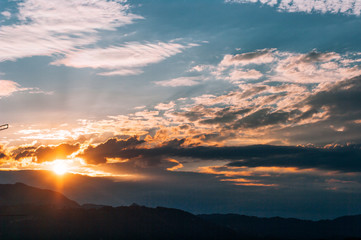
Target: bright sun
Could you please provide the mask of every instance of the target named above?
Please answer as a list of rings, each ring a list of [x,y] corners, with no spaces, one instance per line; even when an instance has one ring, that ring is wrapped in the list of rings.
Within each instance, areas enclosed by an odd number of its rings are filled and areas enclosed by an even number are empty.
[[[67,173],[68,169],[67,164],[65,162],[61,161],[55,161],[53,166],[52,168],[53,172],[57,174],[58,175],[65,175],[63,174]]]

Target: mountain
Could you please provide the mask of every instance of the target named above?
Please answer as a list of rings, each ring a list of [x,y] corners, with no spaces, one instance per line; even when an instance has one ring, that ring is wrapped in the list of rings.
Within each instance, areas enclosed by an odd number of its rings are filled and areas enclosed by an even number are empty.
[[[238,236],[241,236],[247,239],[293,239],[297,240],[306,239],[361,239],[361,215],[341,217],[333,220],[324,220],[318,221],[302,220],[291,218],[279,218],[281,217],[265,218],[253,217],[235,214],[204,214],[198,216],[203,219],[229,228],[237,232]]]
[[[42,206],[46,205],[58,208],[72,208],[79,207],[79,204],[67,198],[63,195],[59,193],[54,191],[41,189],[29,186],[22,183],[16,183],[14,184],[0,184],[0,206],[25,206],[29,205],[34,206]]]
[[[162,240],[195,239],[221,239],[230,240],[237,239],[237,234],[231,229],[211,223],[185,211],[160,207],[154,208],[150,208],[134,204],[128,207],[115,207],[87,204],[81,207],[75,202],[68,199],[62,195],[53,191],[43,190],[31,187],[24,184],[17,183],[17,184],[0,185],[0,239],[19,239],[23,240],[30,239],[75,239],[79,240],[84,239],[130,239],[158,239]]]
[[[246,239],[255,240],[278,239],[282,240],[287,239],[301,240],[306,239],[361,239],[361,215],[343,217],[332,220],[312,221],[278,217],[270,218],[264,218],[252,217],[234,214],[220,214],[196,215],[180,210],[161,207],[151,208],[134,204],[128,207],[113,207],[101,205],[88,204],[80,205],[57,192],[35,188],[21,183],[14,184],[0,184],[0,240],[33,239],[50,239],[54,240],[61,239],[78,240],[87,239],[121,239],[125,240],[142,239],[177,240],[184,239],[237,240]]]
[[[135,239],[152,239],[167,240],[194,239],[212,240],[220,239],[237,240],[237,234],[232,230],[206,221],[194,215],[180,210],[157,207],[158,208],[150,208],[138,206],[131,207],[104,207],[100,209],[90,209],[76,208],[58,209],[43,207],[38,207],[27,211],[21,215],[14,215],[0,216],[0,239],[49,239],[53,240],[62,239],[91,239],[124,239],[128,240]]]

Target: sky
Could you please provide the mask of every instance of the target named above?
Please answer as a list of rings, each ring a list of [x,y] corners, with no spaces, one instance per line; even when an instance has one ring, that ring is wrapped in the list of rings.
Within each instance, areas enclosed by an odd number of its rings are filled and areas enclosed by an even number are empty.
[[[33,186],[54,189],[81,203],[120,205],[138,204],[179,208],[194,213],[235,213],[259,216],[275,216],[320,219],[361,213],[361,27],[361,0],[156,0],[3,0],[0,4],[0,124],[9,124],[9,128],[0,132],[0,183],[23,182]]]

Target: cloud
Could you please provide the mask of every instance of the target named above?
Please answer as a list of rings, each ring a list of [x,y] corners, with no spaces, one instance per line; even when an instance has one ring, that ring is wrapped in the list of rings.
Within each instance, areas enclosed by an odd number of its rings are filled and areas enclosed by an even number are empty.
[[[80,145],[78,144],[61,144],[57,146],[41,146],[37,148],[33,147],[28,147],[15,149],[12,154],[15,160],[19,160],[23,158],[32,158],[34,162],[40,163],[44,162],[53,161],[59,159],[65,159],[70,155],[80,149]]]
[[[125,115],[111,116],[106,119],[97,121],[91,120],[83,121],[80,127],[73,132],[69,132],[69,136],[78,136],[84,134],[92,134],[107,133],[112,136],[123,135],[131,136],[135,135],[151,137],[155,143],[178,138],[190,138],[193,144],[210,145],[229,145],[262,143],[267,144],[305,144],[310,142],[323,145],[329,143],[346,143],[350,141],[359,141],[357,135],[360,130],[360,125],[355,122],[360,119],[360,112],[358,102],[360,79],[354,78],[336,82],[322,83],[311,85],[307,85],[300,83],[289,83],[268,81],[253,83],[242,83],[230,91],[217,95],[207,94],[183,100],[175,100],[159,104],[143,109],[134,109],[135,113]],[[344,136],[333,129],[343,129]],[[305,127],[311,131],[304,131]],[[188,126],[182,129],[181,126]]]
[[[279,11],[294,12],[319,13],[328,13],[337,14],[339,13],[349,15],[355,15],[359,16],[361,13],[361,2],[358,0],[336,0],[338,1],[330,0],[309,0],[305,1],[293,0],[225,0],[226,3],[258,3],[268,5],[272,7],[276,7]]]
[[[6,154],[2,146],[0,146],[0,160],[4,160],[8,158],[7,153]]]
[[[248,167],[294,167],[302,169],[311,168],[349,172],[361,172],[361,165],[359,160],[361,156],[361,150],[360,145],[350,145],[348,146],[339,146],[327,148],[303,148],[281,147],[280,149],[274,148],[275,152],[271,152],[273,147],[269,147],[271,151],[263,155],[265,156],[255,156],[258,154],[251,155],[239,161],[232,162],[227,166]]]
[[[9,96],[15,92],[19,91],[19,84],[15,82],[7,80],[0,80],[0,97]]]
[[[340,118],[343,120],[357,120],[361,113],[361,107],[359,103],[361,102],[361,76],[349,80],[340,82],[334,85],[332,85],[316,94],[311,96],[305,101],[309,104],[315,108],[320,109],[325,106],[331,113],[333,118]]]
[[[33,94],[52,94],[52,92],[45,92],[37,88],[23,88],[17,83],[13,81],[9,80],[0,80],[0,98],[10,96],[16,92],[27,92]]]
[[[216,113],[216,117],[200,121],[201,124],[223,124],[236,121],[237,120],[239,115],[242,115],[247,113],[252,110],[250,109],[245,109],[234,111],[230,110],[230,108],[226,108],[222,110],[221,110]]]
[[[166,87],[170,87],[187,86],[192,86],[200,84],[200,80],[202,80],[202,77],[178,77],[180,78],[176,78],[164,81],[158,81],[154,82],[155,84]]]
[[[294,84],[276,84],[255,83],[253,84],[239,84],[239,91],[233,91],[223,95],[215,96],[204,95],[199,97],[194,98],[196,105],[203,105],[207,108],[196,107],[189,109],[184,113],[190,116],[198,116],[203,119],[199,122],[208,124],[212,123],[216,124],[223,120],[223,127],[236,129],[241,128],[245,129],[250,128],[264,127],[270,125],[277,125],[290,123],[294,123],[294,119],[309,110],[300,108],[298,105],[313,93],[305,87]],[[223,106],[223,111],[219,110],[218,105]],[[311,115],[307,117],[313,117]]]
[[[259,142],[266,143],[276,142],[286,144],[289,139],[297,139],[298,134],[289,135],[297,127],[310,127],[323,124],[328,128],[331,124],[338,129],[344,126],[339,126],[340,121],[329,122],[333,119],[341,117],[326,103],[333,104],[333,101],[322,100],[322,95],[328,98],[332,98],[332,94],[336,92],[338,87],[343,85],[342,89],[355,91],[353,95],[357,96],[357,88],[351,84],[352,80],[345,80],[338,83],[323,84],[312,87],[298,83],[277,83],[271,82],[245,83],[239,84],[238,88],[220,95],[204,95],[184,100],[176,100],[166,103],[159,104],[145,110],[136,110],[133,114],[114,116],[101,121],[86,121],[80,129],[82,133],[90,133],[107,132],[120,135],[150,135],[154,141],[186,137],[190,138],[199,144],[231,144],[246,143],[250,144]],[[349,114],[354,115],[353,120],[358,120],[357,116],[358,112],[345,107],[343,113],[345,117]],[[311,131],[314,135],[325,127],[319,127]],[[336,135],[329,137],[329,143],[335,141]],[[235,134],[235,130],[240,131],[241,134]],[[189,126],[181,130],[180,126]],[[357,105],[353,104],[354,110]],[[355,101],[354,97],[350,101]],[[349,128],[345,126],[345,131]]]
[[[192,161],[204,160],[223,161],[229,161],[227,167],[247,167],[251,168],[260,167],[283,167],[287,168],[292,167],[299,169],[315,169],[331,171],[350,172],[361,172],[361,163],[359,160],[361,156],[361,145],[333,145],[322,147],[284,146],[264,145],[258,145],[227,147],[198,146],[186,145],[188,139],[176,139],[164,142],[159,146],[154,146],[146,147],[149,142],[133,137],[125,140],[110,139],[103,143],[96,146],[90,146],[84,150],[84,153],[77,155],[83,158],[89,163],[93,164],[106,163],[108,158],[119,158],[124,160],[128,159],[130,163],[133,162],[144,162],[148,165],[158,165],[163,162],[172,162],[176,165],[182,164],[179,160],[185,158]],[[177,162],[168,160],[176,158]]]
[[[291,112],[287,112],[281,111],[272,112],[271,109],[264,108],[262,109],[257,111],[235,122],[232,126],[234,129],[243,128],[250,128],[265,127],[270,125],[283,124],[288,122],[292,116],[300,112],[296,110],[295,110]]]
[[[10,19],[12,14],[10,14],[12,13],[8,11],[5,11],[1,12],[1,16],[2,14],[6,19]]]
[[[114,31],[121,26],[132,24],[135,20],[144,18],[138,15],[130,13],[131,8],[125,1],[111,0],[55,0],[50,2],[45,0],[25,0],[17,4],[18,12],[15,16],[18,20],[15,24],[0,26],[0,61],[15,60],[21,58],[35,56],[51,56],[55,58],[52,65],[63,65],[76,68],[93,68],[103,70],[98,74],[103,76],[128,75],[137,75],[142,73],[141,67],[156,63],[181,52],[185,49],[199,45],[195,44],[183,44],[172,41],[168,42],[141,43],[137,42],[131,42],[99,48],[95,45],[101,40],[101,31]]]
[[[108,72],[104,72],[98,73],[98,75],[103,76],[125,76],[134,75],[138,75],[142,73],[143,73],[143,71],[139,69],[120,69],[122,70],[117,70]]]
[[[107,72],[101,73],[101,75],[109,76],[114,75],[133,75],[141,73],[140,67],[146,66],[150,64],[157,63],[167,58],[177,54],[187,48],[195,46],[194,44],[182,44],[171,41],[167,43],[163,42],[142,44],[137,42],[130,42],[120,46],[113,46],[105,48],[92,48],[73,51],[69,53],[63,58],[57,60],[52,63],[54,65],[63,65],[76,68],[92,68],[106,70],[114,70]]]
[[[272,75],[269,77],[271,81],[295,82],[304,83],[337,82],[357,76],[361,74],[361,68],[357,63],[353,56],[342,56],[336,53],[332,52],[321,53],[316,51],[311,51],[310,53],[302,54],[286,53],[286,57],[280,57]],[[350,65],[346,62],[352,63]]]
[[[99,39],[99,30],[105,30],[112,31],[121,26],[132,23],[137,19],[143,18],[129,12],[129,6],[123,1],[109,0],[96,0],[92,1],[86,0],[56,0],[52,1],[42,0],[25,0],[17,3],[18,9],[16,16],[18,20],[15,24],[0,27],[0,61],[13,60],[20,58],[35,56],[52,56],[58,54],[64,54],[77,48],[96,43]]]
[[[335,82],[351,78],[356,76],[361,75],[361,69],[358,60],[360,56],[356,53],[342,55],[334,52],[320,52],[313,50],[308,53],[302,53],[282,52],[275,49],[262,49],[253,52],[249,52],[233,55],[229,54],[225,55],[222,61],[215,66],[208,65],[206,66],[196,66],[196,69],[202,69],[203,72],[207,70],[214,78],[219,79],[228,80],[236,85],[240,80],[244,81],[263,77],[268,81],[308,83]]]
[[[193,97],[169,100],[169,102],[151,104],[141,109],[134,109],[132,113],[122,115],[110,116],[101,120],[79,120],[78,125],[65,130],[61,128],[29,134],[21,137],[23,141],[37,138],[48,139],[55,136],[61,140],[73,140],[79,136],[84,135],[98,137],[89,137],[94,144],[104,142],[107,138],[120,136],[127,137],[136,135],[152,140],[152,144],[158,144],[177,138],[187,138],[188,144],[210,146],[257,144],[301,144],[312,143],[319,144],[357,142],[361,140],[359,136],[361,126],[354,121],[360,120],[360,112],[357,105],[360,94],[359,84],[360,80],[357,76],[361,73],[359,54],[355,53],[340,54],[333,52],[319,52],[315,50],[305,53],[282,52],[277,50],[261,50],[248,53],[241,53],[241,60],[249,59],[253,60],[266,55],[270,53],[274,61],[260,65],[256,64],[221,66],[220,61],[213,66],[201,67],[201,76],[194,77],[194,81],[201,81],[211,79],[214,71],[221,68],[223,79],[227,80],[233,71],[261,73],[263,77],[255,81],[250,78],[231,83],[234,85],[227,89],[196,96],[192,91]],[[23,136],[26,132],[18,132]]]
[[[222,66],[238,65],[259,64],[269,63],[273,61],[274,60],[272,52],[276,49],[261,49],[263,50],[258,50],[254,52],[245,53],[233,55],[228,54],[224,56],[224,57],[220,64]]]
[[[298,63],[306,63],[321,62],[332,61],[330,60],[340,59],[341,57],[340,55],[334,52],[329,52],[323,53],[315,51],[314,51],[309,52],[309,53],[301,55],[300,56],[297,60]]]
[[[248,71],[238,70],[234,70],[230,73],[230,77],[229,78],[231,81],[235,81],[243,79],[258,79],[262,77],[263,75],[262,73],[256,70],[253,69]]]
[[[87,163],[91,164],[95,164],[106,163],[108,158],[127,158],[127,156],[122,154],[125,149],[132,149],[139,145],[143,144],[146,141],[137,139],[135,136],[126,140],[109,139],[104,143],[98,145],[94,147],[90,146],[85,149],[83,153],[78,155],[80,157],[84,159]]]
[[[157,106],[153,107],[158,110],[168,110],[174,108],[174,107],[176,104],[172,101],[167,104],[163,103],[159,103]]]
[[[158,166],[163,163],[166,163],[165,168],[172,168],[181,164],[170,159],[169,151],[177,149],[185,142],[185,139],[174,139],[170,141],[163,142],[161,147],[153,146],[146,148],[146,145],[151,143],[144,140],[140,140],[136,137],[131,137],[125,140],[112,138],[101,144],[94,146],[90,145],[81,153],[76,156],[82,158],[89,164],[94,164],[107,163],[108,159],[118,159],[122,160],[122,165],[132,169],[136,166],[146,167],[153,166]]]
[[[188,186],[193,186],[191,181],[202,180],[208,184],[208,188],[214,189],[218,185],[223,188],[232,186],[232,192],[236,189],[243,190],[267,191],[266,188],[272,188],[272,191],[303,189],[318,191],[328,191],[347,192],[358,191],[361,181],[359,174],[361,170],[360,160],[361,154],[361,145],[331,145],[323,147],[301,146],[252,145],[244,146],[203,146],[189,145],[189,139],[175,139],[156,144],[149,138],[142,140],[136,137],[125,139],[109,139],[103,143],[82,146],[83,151],[79,151],[78,145],[65,144],[51,147],[29,147],[18,150],[11,155],[20,158],[34,157],[37,163],[41,163],[41,159],[54,160],[58,158],[69,158],[68,154],[75,158],[80,157],[96,171],[109,173],[108,177],[116,180],[119,173],[128,176],[136,176],[135,178],[116,181],[128,184],[141,183],[146,184],[146,189],[150,189],[150,186],[156,187],[164,183],[171,188],[178,187],[189,190]],[[62,155],[58,152],[66,152]],[[203,191],[201,187],[197,191]]]

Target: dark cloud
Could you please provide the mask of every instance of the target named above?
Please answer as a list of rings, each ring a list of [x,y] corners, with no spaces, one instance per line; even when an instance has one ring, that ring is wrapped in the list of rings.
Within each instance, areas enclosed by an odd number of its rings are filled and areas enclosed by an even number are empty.
[[[20,148],[14,151],[13,154],[14,159],[18,160],[22,158],[31,157],[32,157],[34,161],[41,163],[41,162],[52,161],[58,159],[63,159],[75,152],[79,150],[80,146],[80,144],[62,144],[54,147],[50,146],[41,146],[37,148],[33,147]]]
[[[36,149],[36,147],[32,146],[28,147],[20,147],[14,150],[13,149],[12,156],[15,160],[19,160],[23,158],[29,157],[33,157]]]
[[[173,139],[173,140],[165,142],[163,145],[169,147],[173,147],[175,148],[179,147],[183,144],[184,144],[186,139]]]
[[[182,130],[187,130],[191,128],[190,126],[185,124],[186,125],[183,125],[179,126],[179,129]]]
[[[319,110],[313,108],[309,110],[304,112],[300,115],[296,117],[297,118],[292,121],[296,123],[302,120],[310,118],[315,114],[319,112]]]
[[[339,56],[336,54],[331,52],[325,53],[323,53],[315,51],[312,51],[307,54],[303,55],[301,59],[300,58],[300,62],[310,63],[326,61],[336,57]]]
[[[176,115],[185,117],[191,122],[197,121],[201,124],[214,125],[219,125],[223,130],[246,129],[254,129],[262,127],[276,126],[282,124],[289,129],[297,127],[297,124],[302,121],[314,118],[315,114],[321,113],[325,113],[325,118],[317,117],[307,125],[315,125],[322,122],[326,125],[317,129],[326,128],[330,128],[330,125],[337,126],[349,124],[345,121],[360,120],[361,110],[361,76],[352,79],[348,79],[332,85],[324,90],[313,94],[300,102],[297,102],[288,109],[283,109],[275,110],[270,107],[255,106],[258,110],[249,114],[248,113],[253,109],[249,108],[238,110],[233,110],[231,106],[220,110],[199,105],[186,112],[176,113]],[[316,62],[337,57],[336,53],[319,53],[314,51],[304,55],[300,61],[307,62]],[[289,93],[284,92],[279,92],[273,95],[267,96],[264,102],[273,102]],[[244,95],[252,95],[265,90],[266,86],[259,86],[245,90]],[[307,105],[310,108],[304,112],[300,110]],[[350,129],[359,129],[358,126],[350,126]],[[336,131],[329,129],[331,135]],[[297,136],[292,136],[292,138],[297,138]],[[329,143],[336,142],[331,140]],[[310,133],[315,135],[315,132]]]
[[[137,146],[145,142],[144,140],[140,140],[136,137],[132,137],[125,140],[118,140],[113,138],[108,140],[106,142],[96,146],[97,147],[90,146],[86,149],[85,149],[83,153],[78,156],[82,158],[88,163],[93,164],[107,163],[106,162],[106,158],[117,158],[122,157],[127,158],[129,157],[123,156],[124,149],[132,149]]]
[[[219,143],[225,140],[232,138],[236,138],[238,135],[237,133],[233,132],[228,132],[224,134],[224,133],[216,131],[216,132],[211,133],[207,134],[202,134],[196,135],[191,139],[197,139],[201,141],[199,142],[217,142]],[[197,144],[200,145],[200,144],[201,143]]]
[[[299,149],[289,148],[290,152],[288,153],[275,151],[274,153],[270,152],[262,157],[256,156],[248,157],[228,164],[229,166],[260,167],[294,167],[302,169],[309,168],[350,172],[361,172],[361,145],[353,145],[351,146],[345,146],[333,148],[301,148]]]
[[[312,118],[313,114],[320,113],[324,114],[327,118],[303,125],[289,127],[273,133],[279,136],[286,136],[291,142],[300,143],[309,142],[320,145],[324,145],[332,143],[346,144],[349,143],[361,143],[361,124],[355,121],[361,119],[361,76],[359,76],[354,78],[337,83],[333,86],[311,96],[301,103],[300,106],[310,106],[309,110],[294,118],[293,123],[296,123],[304,119]]]
[[[182,147],[175,148],[167,146],[162,147],[154,149],[137,149],[142,155],[159,153],[164,156],[181,157],[186,157],[199,159],[216,160],[238,160],[246,158],[260,157],[264,157],[275,154],[286,155],[298,152],[304,151],[304,149],[300,147],[269,146],[267,145],[251,145],[253,146],[231,147],[207,147],[203,146],[186,148]]]
[[[0,159],[4,159],[8,157],[7,156],[5,153],[0,152]]]
[[[0,160],[8,158],[7,157],[7,155],[3,149],[3,148],[0,144]]]
[[[205,116],[205,113],[210,110],[205,108],[204,106],[200,105],[193,107],[192,109],[186,112],[178,112],[173,114],[177,116],[182,116],[187,118],[190,122],[196,121],[200,119]]]
[[[360,118],[361,108],[361,75],[350,80],[340,82],[331,88],[327,90],[320,92],[315,95],[311,96],[306,102],[310,105],[315,109],[319,109],[323,107],[327,107],[333,118],[337,117],[338,118],[342,117],[342,118],[347,120],[358,119]]]
[[[233,122],[238,118],[238,116],[246,113],[252,110],[250,109],[244,109],[236,111],[232,111],[228,108],[226,108],[216,113],[217,117],[200,121],[200,123],[205,124],[221,124]]]
[[[252,88],[248,89],[247,90],[242,92],[241,98],[245,98],[253,96],[263,91],[267,90],[267,86],[253,86]]]
[[[327,114],[327,118],[317,118],[308,125],[315,125],[321,123],[325,125],[318,129],[330,128],[330,125],[335,126],[344,126],[348,124],[350,129],[358,130],[359,126],[353,126],[350,121],[361,119],[361,76],[351,79],[345,80],[335,84],[331,87],[311,95],[304,100],[294,104],[290,110],[274,110],[270,107],[260,107],[257,111],[245,116],[241,116],[251,111],[251,109],[246,109],[235,111],[229,107],[213,113],[211,108],[195,108],[188,112],[183,114],[191,121],[198,121],[202,124],[219,125],[225,130],[236,129],[257,128],[285,124],[292,129],[301,121],[314,118],[315,114],[322,113]],[[335,53],[325,53],[311,52],[303,57],[303,61],[321,61],[322,59],[334,57]],[[287,93],[277,93],[279,94],[269,96],[266,102],[271,102]],[[303,112],[300,109],[305,106],[309,106],[309,109]],[[211,113],[214,117],[205,119],[203,118]],[[330,129],[330,134],[335,131]],[[247,90],[253,93],[253,89]],[[254,91],[259,91],[259,88]],[[315,135],[315,132],[310,133]]]
[[[260,50],[253,52],[246,53],[240,54],[236,54],[238,55],[233,56],[232,60],[235,61],[246,61],[255,59],[263,56],[271,52],[273,50],[269,49],[262,49],[264,50]]]
[[[153,156],[156,155],[160,156],[183,157],[203,159],[224,160],[238,160],[230,163],[230,166],[261,167],[264,166],[270,167],[274,166],[281,167],[312,168],[328,170],[332,170],[350,172],[361,172],[361,149],[359,145],[355,145],[328,149],[320,148],[298,147],[286,146],[254,145],[256,146],[234,147],[205,147],[183,148],[175,148],[165,147],[154,149],[138,149],[138,154],[144,156],[149,155]]]
[[[296,110],[289,112],[280,111],[272,112],[271,109],[265,108],[264,108],[253,113],[235,122],[232,126],[233,129],[244,128],[256,128],[271,125],[283,123],[287,123],[291,117],[301,112]]]
[[[128,159],[135,162],[139,165],[150,166],[157,166],[164,162],[168,162],[168,158],[183,158],[211,160],[227,160],[232,161],[228,166],[261,167],[294,167],[302,169],[309,168],[347,172],[361,172],[361,145],[355,145],[341,146],[329,148],[304,147],[286,146],[259,145],[232,147],[188,146],[183,146],[185,139],[176,139],[165,143],[159,147],[143,148],[145,147],[136,147],[145,142],[135,138],[131,138],[127,140],[121,140],[111,139],[106,142],[95,147],[89,146],[79,157],[84,158],[87,162],[92,164],[105,163],[107,158],[117,158]]]

